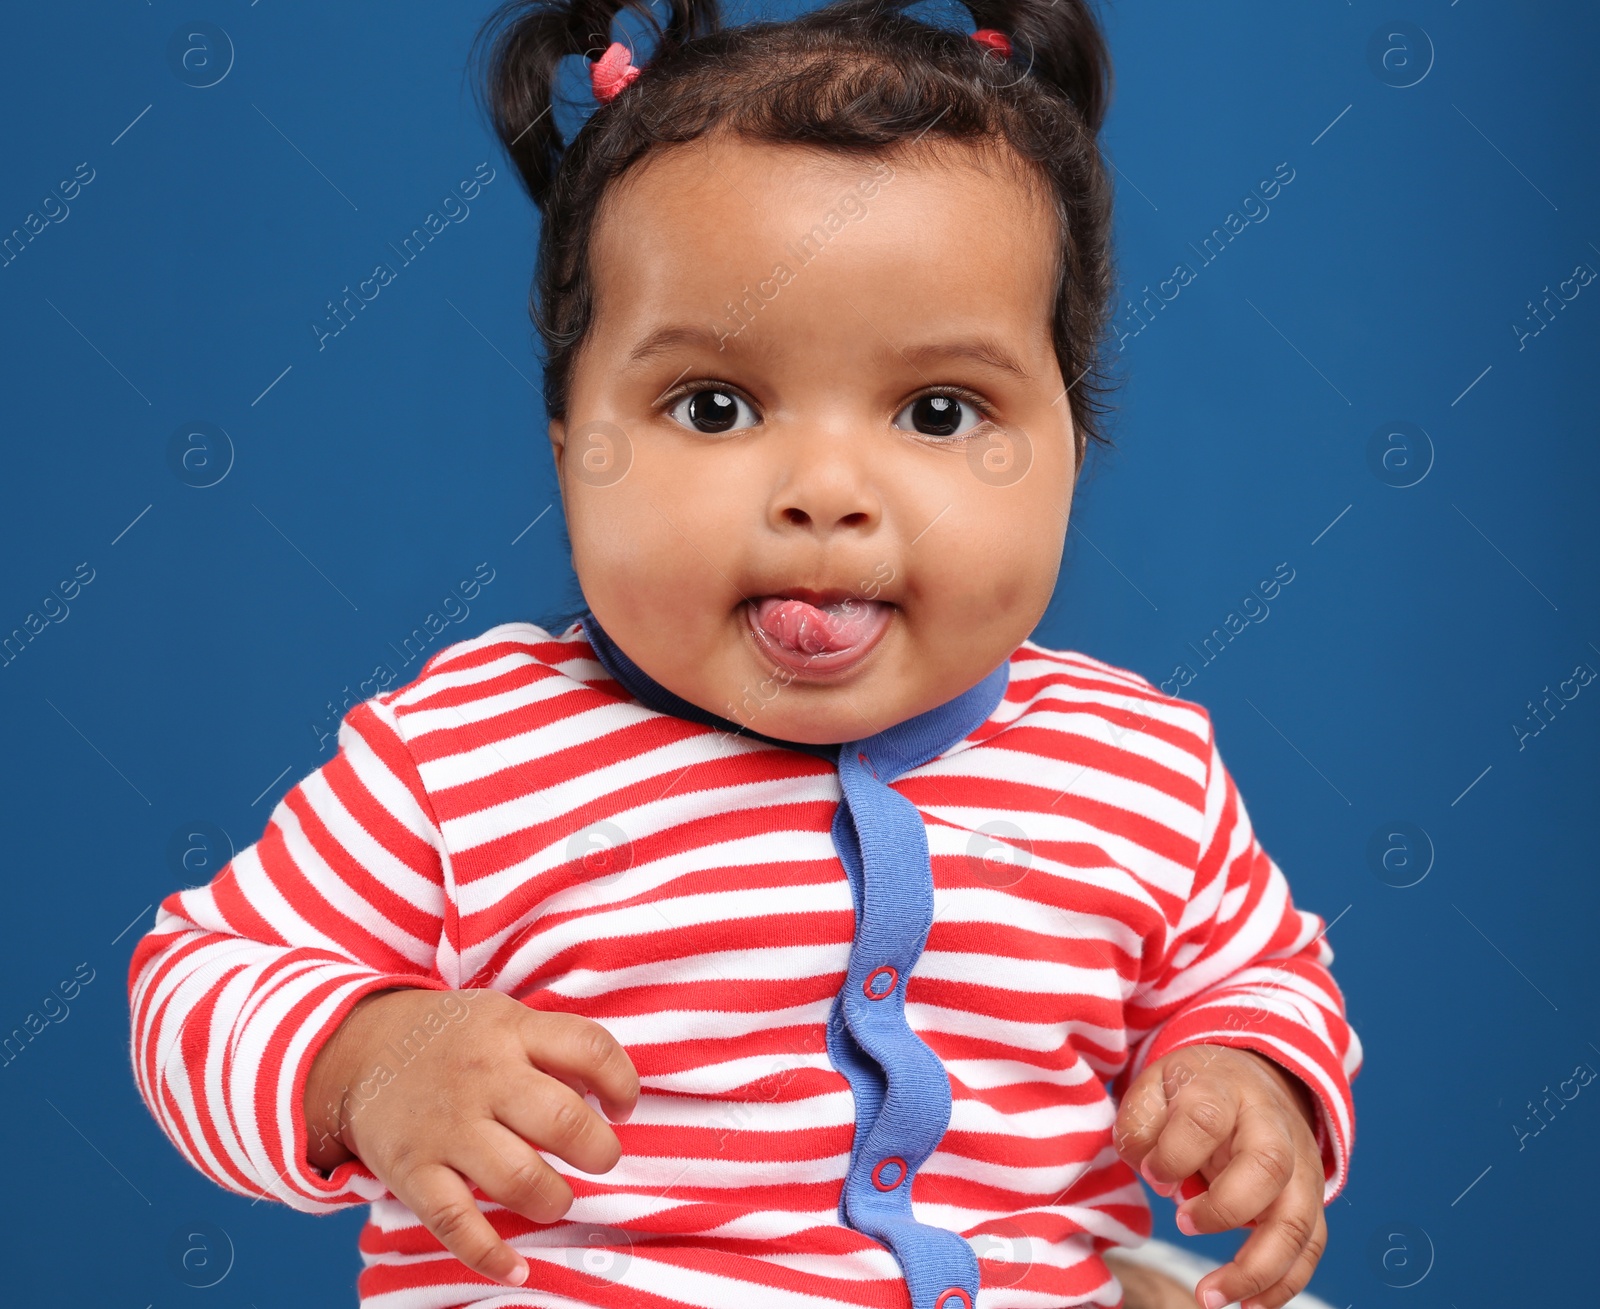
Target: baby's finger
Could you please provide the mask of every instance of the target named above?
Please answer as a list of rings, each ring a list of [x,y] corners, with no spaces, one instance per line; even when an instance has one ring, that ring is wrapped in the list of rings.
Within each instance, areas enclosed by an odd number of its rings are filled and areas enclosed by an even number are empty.
[[[1207,1275],[1195,1289],[1201,1303],[1211,1309],[1257,1296],[1286,1279],[1307,1254],[1313,1268],[1326,1244],[1326,1224],[1321,1201],[1321,1179],[1314,1185],[1297,1170],[1294,1180],[1266,1210],[1231,1262]]]
[[[602,1025],[580,1016],[558,1012],[537,1011],[523,1007],[526,1017],[519,1028],[526,1053],[535,1066],[577,1090],[578,1085],[596,1095],[612,1121],[625,1121],[633,1112],[639,1093],[639,1080],[632,1062],[624,1049]]]
[[[527,1142],[499,1122],[474,1123],[472,1132],[455,1140],[445,1162],[492,1200],[538,1223],[547,1224],[560,1220],[572,1206],[573,1193],[568,1183]]]
[[[1167,1121],[1169,1107],[1167,1089],[1164,1085],[1159,1066],[1151,1066],[1142,1071],[1124,1094],[1114,1124],[1113,1141],[1121,1156],[1136,1168],[1153,1147]]]
[[[1278,1116],[1248,1104],[1242,1107],[1230,1143],[1230,1157],[1224,1168],[1210,1179],[1207,1190],[1184,1203],[1176,1216],[1181,1230],[1190,1235],[1219,1232],[1243,1226],[1263,1212],[1289,1185],[1297,1170],[1293,1139]]]
[[[1154,1147],[1141,1164],[1141,1172],[1165,1194],[1171,1194],[1172,1187],[1201,1169],[1234,1134],[1240,1109],[1236,1087],[1222,1078],[1208,1078],[1194,1081],[1182,1088],[1169,1108],[1167,1122]]]
[[[420,1163],[385,1181],[393,1195],[409,1208],[424,1226],[466,1267],[486,1277],[506,1285],[519,1286],[527,1282],[529,1265],[496,1233],[472,1197],[465,1181],[455,1170],[440,1163]]]
[[[505,1086],[498,1087],[488,1107],[498,1121],[523,1141],[564,1160],[583,1172],[597,1174],[609,1171],[621,1157],[621,1145],[614,1131],[570,1086],[531,1067],[505,1079]]]
[[[1280,1309],[1308,1286],[1326,1245],[1326,1224],[1323,1220],[1286,1275],[1279,1282],[1244,1302],[1242,1309]]]

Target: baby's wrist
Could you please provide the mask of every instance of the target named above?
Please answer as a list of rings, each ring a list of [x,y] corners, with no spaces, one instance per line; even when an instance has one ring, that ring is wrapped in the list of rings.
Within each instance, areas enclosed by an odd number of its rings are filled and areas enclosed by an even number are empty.
[[[1315,1133],[1319,1114],[1319,1102],[1307,1083],[1288,1068],[1269,1057],[1255,1050],[1244,1050],[1241,1052],[1253,1055],[1286,1090]]]
[[[359,1155],[350,1138],[349,1091],[352,1083],[358,1080],[370,1063],[368,1058],[372,1000],[405,988],[393,987],[375,991],[359,998],[317,1054],[307,1078],[304,1106],[308,1140],[307,1161],[325,1172]]]

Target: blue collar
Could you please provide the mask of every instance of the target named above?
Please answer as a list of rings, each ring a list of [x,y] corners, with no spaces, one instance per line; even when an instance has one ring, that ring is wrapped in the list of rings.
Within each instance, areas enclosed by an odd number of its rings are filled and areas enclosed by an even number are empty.
[[[833,1002],[825,1034],[830,1061],[852,1086],[856,1120],[851,1156],[839,1203],[840,1222],[886,1245],[903,1270],[914,1309],[975,1309],[980,1278],[974,1249],[960,1233],[914,1219],[911,1207],[912,1180],[948,1130],[952,1101],[949,1075],[933,1050],[909,1027],[904,1010],[905,989],[932,926],[934,889],[926,826],[920,811],[888,783],[942,754],[989,718],[1003,697],[1009,678],[1009,659],[960,696],[870,737],[838,745],[810,745],[769,738],[694,706],[655,682],[617,647],[590,612],[580,622],[600,664],[640,703],[659,712],[827,758],[838,768],[842,797],[832,825],[832,840],[851,884],[856,927],[844,983]]]

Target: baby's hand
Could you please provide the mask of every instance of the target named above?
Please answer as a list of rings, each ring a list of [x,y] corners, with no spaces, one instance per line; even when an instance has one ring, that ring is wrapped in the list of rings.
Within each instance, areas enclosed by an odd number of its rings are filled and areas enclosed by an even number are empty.
[[[496,990],[397,989],[363,996],[314,1060],[305,1088],[309,1162],[326,1169],[355,1154],[467,1268],[511,1286],[527,1281],[528,1265],[494,1230],[468,1190],[474,1184],[490,1199],[538,1223],[553,1223],[566,1213],[574,1199],[570,1186],[534,1149],[547,1150],[585,1173],[605,1173],[620,1159],[621,1146],[614,1132],[581,1097],[592,1089],[612,1121],[625,1121],[638,1101],[639,1081],[630,1057],[602,1026],[580,1016],[535,1010]],[[442,1023],[430,1038],[424,1019],[447,999],[460,1019]],[[372,1075],[381,1064],[395,1075],[385,1082]],[[329,1121],[328,1105],[340,1106],[336,1120]]]
[[[1164,1197],[1174,1194],[1180,1181],[1199,1171],[1210,1188],[1180,1205],[1175,1221],[1185,1234],[1213,1233],[1244,1225],[1255,1227],[1232,1261],[1208,1274],[1196,1287],[1197,1302],[1209,1309],[1248,1299],[1244,1309],[1278,1309],[1306,1286],[1327,1242],[1323,1208],[1324,1168],[1314,1134],[1316,1106],[1308,1088],[1284,1068],[1249,1050],[1203,1044],[1178,1049],[1144,1069],[1123,1098],[1113,1133],[1119,1152]]]

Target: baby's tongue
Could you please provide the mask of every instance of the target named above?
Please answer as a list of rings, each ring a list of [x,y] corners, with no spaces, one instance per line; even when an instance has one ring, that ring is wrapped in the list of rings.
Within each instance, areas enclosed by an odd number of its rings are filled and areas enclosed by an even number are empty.
[[[774,642],[797,653],[813,655],[843,651],[858,645],[876,625],[881,603],[856,599],[818,607],[802,600],[764,596],[755,602],[757,627]]]

